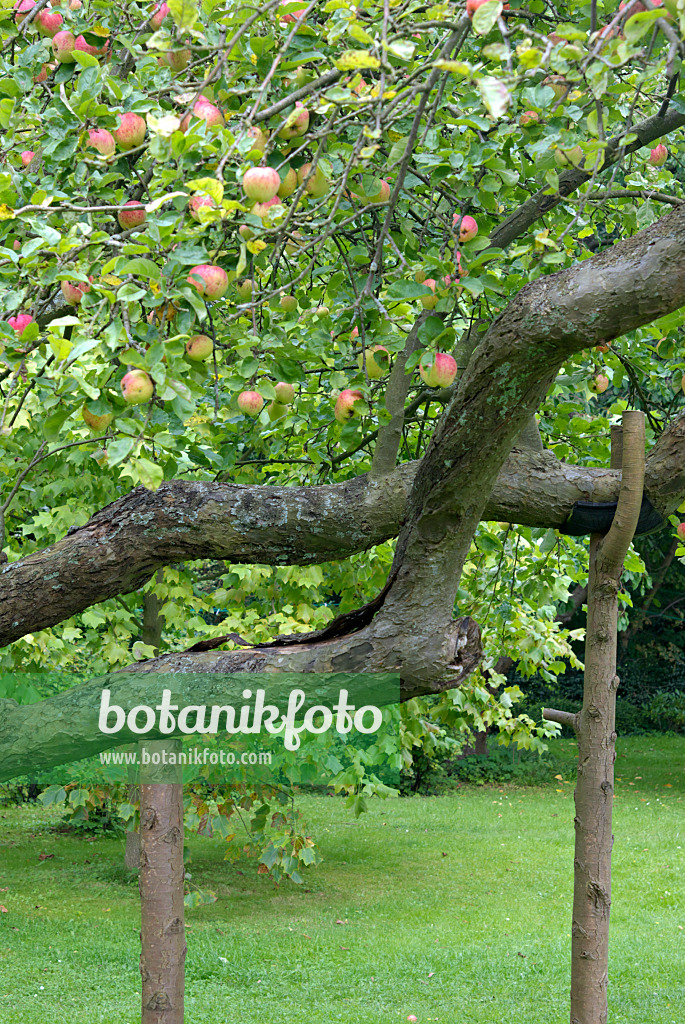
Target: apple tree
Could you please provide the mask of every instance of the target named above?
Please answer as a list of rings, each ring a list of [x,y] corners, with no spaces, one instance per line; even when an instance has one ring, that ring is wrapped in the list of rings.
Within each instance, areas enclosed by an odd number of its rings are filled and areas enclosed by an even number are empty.
[[[142,636],[141,587],[163,602],[167,650],[137,647],[137,673],[169,673],[180,688],[191,673],[396,672],[412,720],[404,750],[435,735],[435,724],[463,730],[498,726],[504,739],[538,747],[554,727],[514,715],[499,656],[517,658],[530,672],[559,673],[572,652],[557,610],[586,576],[588,534],[609,530],[622,475],[609,465],[609,425],[626,410],[642,409],[647,417],[644,493],[637,531],[674,528],[685,493],[682,329],[685,298],[685,219],[681,162],[685,104],[678,90],[685,24],[683,0],[571,4],[399,3],[170,1],[159,6],[84,0],[62,5],[22,0],[1,6],[0,403],[3,563],[0,569],[0,625],[4,670],[58,668],[101,674],[130,662],[132,642]],[[0,723],[0,773],[43,767],[107,747],[107,737],[93,734],[89,683],[26,706],[5,695]],[[66,699],[72,720],[69,743],[55,744]],[[199,633],[227,641],[189,652]]]

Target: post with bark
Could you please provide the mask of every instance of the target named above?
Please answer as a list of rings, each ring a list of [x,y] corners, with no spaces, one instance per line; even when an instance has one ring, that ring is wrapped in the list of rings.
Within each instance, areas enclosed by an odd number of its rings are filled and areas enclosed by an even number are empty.
[[[184,1024],[184,968],[186,953],[184,914],[184,847],[182,786],[180,782],[180,767],[175,781],[171,782],[169,765],[163,768],[164,782],[153,781],[159,775],[153,764],[147,768],[141,767],[140,804],[140,832],[141,848],[139,885],[141,900],[141,946],[140,967],[142,983],[142,1024]],[[181,743],[178,739],[146,742],[146,749],[151,756],[180,751]]]
[[[607,535],[592,534],[590,547],[583,707],[578,714],[543,709],[543,718],[573,727],[578,740],[578,764],[575,797],[575,841],[570,1024],[606,1024],[608,1017],[608,946],[611,897],[612,806],[614,793],[615,729],[615,703],[619,680],[616,674],[618,594],[623,563],[635,531],[642,503],[645,462],[645,425],[643,412],[631,411],[623,414],[622,466],[620,460],[619,432],[612,432],[612,468],[623,468],[618,503],[612,525]]]

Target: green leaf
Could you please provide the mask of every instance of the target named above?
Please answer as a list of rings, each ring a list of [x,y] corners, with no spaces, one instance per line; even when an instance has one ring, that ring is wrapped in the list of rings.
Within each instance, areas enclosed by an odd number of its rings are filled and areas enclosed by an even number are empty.
[[[380,68],[380,61],[367,51],[361,50],[347,50],[342,53],[339,59],[335,61],[335,65],[338,70],[356,70],[365,68],[372,69],[376,69]]]
[[[663,16],[663,11],[656,9],[647,11],[640,12],[630,17],[625,24],[623,31],[625,38],[628,42],[635,43],[642,39],[653,27],[656,21]]]
[[[199,6],[195,0],[168,0],[168,7],[174,21],[178,28],[183,30],[191,29],[196,22],[199,12],[198,8]]]
[[[431,294],[431,290],[426,286],[410,280],[402,280],[393,282],[389,287],[387,293],[388,298],[395,299],[412,299]]]
[[[84,68],[95,68],[99,67],[99,63],[97,59],[94,55],[78,50],[73,50],[72,53],[75,62]]]
[[[134,446],[134,439],[130,438],[121,438],[108,445],[108,465],[113,466],[120,464],[127,458]]]
[[[496,78],[487,76],[478,80],[478,88],[484,105],[493,118],[498,119],[505,114],[511,101],[511,95],[504,82]],[[476,12],[482,11],[485,6],[489,6],[490,0]]]
[[[157,281],[161,280],[161,271],[153,261],[143,258],[136,258],[117,267],[116,273],[119,275],[132,274],[148,279],[152,279]]]
[[[502,4],[497,0],[490,0],[481,6],[474,13],[472,20],[473,31],[478,35],[485,35],[489,33],[496,23],[502,11]]]
[[[162,467],[148,459],[141,457],[135,460],[134,464],[137,470],[140,482],[149,490],[156,491],[163,480],[163,471]]]
[[[220,206],[224,195],[224,186],[222,182],[214,178],[206,177],[207,178],[194,179],[186,183],[187,188],[191,191],[196,192],[201,192],[210,196]]]
[[[71,414],[71,410],[62,408],[56,411],[46,418],[44,422],[43,429],[44,436],[48,440],[55,440],[59,437],[60,431],[64,423]]]

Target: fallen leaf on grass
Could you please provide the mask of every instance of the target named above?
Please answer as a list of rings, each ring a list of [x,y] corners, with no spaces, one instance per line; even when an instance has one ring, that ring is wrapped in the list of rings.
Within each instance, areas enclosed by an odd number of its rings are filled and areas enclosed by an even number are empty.
[[[0,913],[7,913],[9,912],[7,908],[3,905],[0,904]]]
[[[55,855],[53,853],[49,854],[41,853],[39,855],[39,859],[40,861],[44,861],[48,859],[53,859]]]

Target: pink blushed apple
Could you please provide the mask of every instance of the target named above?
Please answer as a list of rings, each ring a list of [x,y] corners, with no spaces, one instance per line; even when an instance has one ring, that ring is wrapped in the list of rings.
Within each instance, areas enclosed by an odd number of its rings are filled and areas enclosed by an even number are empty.
[[[215,265],[197,265],[190,270],[187,280],[196,287],[200,294],[209,299],[218,299],[224,295],[228,287],[228,280],[225,270]]]
[[[266,147],[268,139],[263,130],[258,126],[252,126],[247,131],[247,135],[251,142],[251,150],[258,150],[261,154]]]
[[[196,222],[203,223],[198,211],[204,208],[209,209],[216,208],[216,202],[210,195],[195,195],[189,200],[188,208],[190,215]]]
[[[90,129],[88,135],[88,146],[95,148],[101,155],[106,157],[111,156],[115,153],[116,147],[115,141],[111,133],[105,129]]]
[[[36,5],[36,0],[19,0],[19,2],[15,4],[14,8],[15,12],[15,22],[18,26]]]
[[[590,389],[593,393],[600,394],[604,393],[609,388],[609,380],[607,376],[603,374],[596,374],[589,384]]]
[[[356,408],[357,403],[364,402],[364,397],[361,391],[350,389],[344,389],[338,397],[335,404],[334,413],[335,419],[340,423],[344,424],[358,412]]]
[[[158,64],[161,66],[167,66],[173,71],[178,72],[183,70],[187,67],[190,60],[191,52],[189,49],[179,49],[181,50],[167,51],[158,58]]]
[[[128,151],[137,147],[143,144],[146,132],[146,122],[143,117],[133,112],[127,112],[122,114],[117,128],[113,130],[112,134],[120,150],[124,151]]]
[[[532,124],[539,123],[540,118],[537,112],[530,110],[522,112],[519,118],[519,125],[522,127],[526,127]]]
[[[20,158],[23,166],[28,167],[31,163],[35,155],[34,151],[27,150],[22,152]]]
[[[270,167],[254,167],[247,170],[244,174],[242,184],[245,194],[250,198],[264,203],[275,197],[281,185],[281,180],[277,171]]]
[[[21,313],[14,317],[9,317],[7,321],[11,328],[20,336],[28,325],[33,322],[33,318],[30,314]]]
[[[224,120],[221,110],[204,98],[200,98],[193,106],[192,116],[205,122],[209,128],[223,126]],[[186,132],[190,124],[190,115],[188,114],[182,120],[180,126],[180,131]]]
[[[69,304],[77,305],[81,302],[82,296],[90,291],[90,283],[81,281],[61,281],[60,286],[63,297]],[[92,282],[92,277],[89,277],[89,282]]]
[[[154,390],[154,385],[149,375],[143,370],[137,368],[126,373],[121,381],[121,391],[125,402],[130,405],[137,405],[145,403],[152,397]]]
[[[263,218],[267,216],[268,212],[272,207],[281,205],[281,201],[277,196],[264,202],[258,202],[253,205],[250,211],[253,215],[263,219]]]
[[[327,194],[330,188],[330,184],[325,174],[318,165],[310,176],[312,164],[308,162],[301,166],[298,172],[298,182],[301,186],[306,180],[305,191],[317,199]]]
[[[107,53],[109,46],[109,42],[105,40],[104,44],[99,47],[89,43],[82,34],[75,38],[74,50],[86,53],[96,57],[103,56]]]
[[[676,528],[676,533],[680,540],[685,540],[685,522],[680,522]]]
[[[459,213],[455,213],[453,217],[453,226],[455,229],[458,223],[459,227],[459,242],[463,244],[475,238],[478,232],[478,226],[476,221],[472,216],[466,215],[462,217]]]
[[[91,412],[88,408],[86,404],[82,408],[82,417],[87,426],[95,433],[99,433],[107,429],[113,420],[113,414],[96,414]]]
[[[146,220],[146,211],[141,205],[140,201],[132,200],[126,203],[124,208],[118,212],[117,217],[119,223],[122,229],[127,230],[144,224]]]
[[[289,405],[293,402],[295,395],[295,391],[293,385],[287,382],[277,382],[274,389],[276,402],[282,405]]]
[[[295,109],[288,117],[284,125],[278,132],[278,137],[282,139],[290,139],[304,135],[309,127],[309,113],[308,109],[304,107],[301,101],[297,101],[295,105]]]
[[[660,167],[664,165],[668,156],[668,151],[666,146],[662,144],[659,144],[651,150],[648,162],[651,166]]]
[[[240,412],[252,418],[258,417],[264,405],[264,400],[260,393],[256,391],[245,391],[238,394],[237,403]]]
[[[164,2],[156,5],[149,19],[149,23],[151,28],[156,31],[161,27],[162,23],[169,13],[169,9],[167,3]]]
[[[211,356],[213,351],[213,341],[208,335],[199,334],[191,337],[186,344],[186,353],[189,360],[199,362],[205,360]]]
[[[71,31],[63,30],[56,33],[52,40],[52,47],[55,58],[59,63],[74,63],[75,39]]]
[[[61,13],[44,8],[35,18],[35,22],[41,35],[52,38],[60,29],[63,23],[63,17]]]
[[[433,309],[437,304],[439,297],[435,294],[437,285],[436,281],[430,278],[426,278],[421,283],[426,287],[430,289],[433,294],[429,295],[423,295],[419,298],[424,309]]]
[[[422,379],[427,386],[433,388],[447,388],[453,381],[457,372],[457,364],[453,357],[447,353],[437,352],[431,365],[425,366],[422,362],[419,366],[419,372]]]

